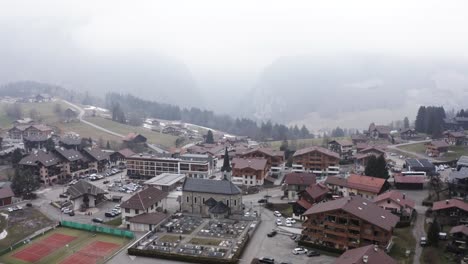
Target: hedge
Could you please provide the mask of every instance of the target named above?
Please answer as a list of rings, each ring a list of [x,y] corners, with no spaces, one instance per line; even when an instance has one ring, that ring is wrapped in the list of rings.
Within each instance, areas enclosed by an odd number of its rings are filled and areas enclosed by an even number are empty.
[[[331,253],[340,255],[345,252],[345,250],[333,248],[327,247],[322,245],[300,240],[299,242],[298,240],[298,245],[305,247],[312,248],[320,250]]]
[[[152,250],[144,250],[133,248],[128,248],[128,254],[130,255],[148,257],[163,259],[171,260],[175,260],[185,262],[198,263],[211,264],[215,264],[219,263],[224,264],[236,264],[238,261],[238,259],[234,259],[230,260],[218,258],[212,258],[201,256],[194,256],[163,252]]]

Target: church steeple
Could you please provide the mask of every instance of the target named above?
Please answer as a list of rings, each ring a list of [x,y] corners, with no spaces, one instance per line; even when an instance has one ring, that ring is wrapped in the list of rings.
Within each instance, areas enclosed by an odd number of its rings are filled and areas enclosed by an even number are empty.
[[[222,173],[223,171],[224,179],[229,180],[230,180],[231,172],[232,169],[230,165],[229,157],[227,148],[226,146],[225,151],[223,165],[221,169]]]

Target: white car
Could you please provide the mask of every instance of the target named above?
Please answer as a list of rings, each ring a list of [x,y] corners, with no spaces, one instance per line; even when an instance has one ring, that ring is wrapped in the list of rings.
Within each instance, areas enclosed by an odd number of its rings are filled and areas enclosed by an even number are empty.
[[[290,227],[292,227],[292,223],[290,221],[286,220],[285,222],[285,226]]]
[[[16,210],[22,210],[23,208],[19,205],[17,205],[16,208]]]
[[[276,221],[276,225],[279,226],[283,225],[281,219],[277,219]]]
[[[294,224],[295,222],[296,224],[296,220],[292,218],[286,218],[286,221],[288,221]]]
[[[274,211],[274,215],[277,217],[281,217],[282,216],[280,212],[278,211]]]
[[[182,187],[178,187],[177,186],[176,191],[182,191]]]
[[[244,216],[249,217],[250,216],[250,212],[245,212]]]
[[[9,212],[13,212],[15,210],[11,207],[8,207],[7,211]]]
[[[301,247],[293,249],[292,253],[295,255],[304,254],[305,254],[309,251],[307,249]]]

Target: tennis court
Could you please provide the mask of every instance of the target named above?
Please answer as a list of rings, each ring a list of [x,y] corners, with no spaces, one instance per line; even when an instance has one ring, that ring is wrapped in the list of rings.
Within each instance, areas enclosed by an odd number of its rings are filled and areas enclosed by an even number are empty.
[[[78,237],[62,234],[56,233],[40,241],[38,241],[26,247],[20,251],[12,255],[15,258],[28,262],[34,263],[58,249],[64,246]]]
[[[105,257],[110,255],[120,247],[120,245],[112,243],[104,242],[100,241],[96,241],[86,246],[77,252],[65,259],[61,264],[92,264],[99,263],[105,259]]]

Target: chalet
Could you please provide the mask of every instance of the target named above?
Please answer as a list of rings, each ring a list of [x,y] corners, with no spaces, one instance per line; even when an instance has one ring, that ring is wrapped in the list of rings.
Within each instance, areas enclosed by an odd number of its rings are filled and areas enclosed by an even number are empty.
[[[27,125],[32,125],[36,122],[33,119],[29,118],[24,118],[16,120],[13,123],[14,126],[17,126],[22,125],[20,126]]]
[[[239,154],[239,157],[249,159],[258,158],[262,158],[267,160],[267,164],[269,168],[274,167],[281,167],[285,160],[285,156],[284,151],[279,151],[268,148],[259,148],[255,149],[249,150],[243,153]]]
[[[147,142],[147,138],[140,134],[134,133],[129,133],[128,135],[123,138],[123,140],[125,143],[140,144],[144,144]]]
[[[127,159],[135,154],[131,149],[127,148],[126,148],[115,152],[110,155],[110,162],[117,165],[125,165]]]
[[[301,215],[311,207],[315,204],[321,202],[325,201],[330,190],[323,183],[318,183],[309,185],[305,190],[299,192],[299,197],[295,204],[293,204],[293,213],[296,215]]]
[[[58,180],[65,178],[62,173],[62,167],[63,165],[61,159],[55,154],[51,152],[46,152],[42,150],[38,150],[31,153],[20,160],[19,165],[21,169],[30,169],[34,175],[38,175],[40,177],[40,181],[45,184],[50,184],[54,183]]]
[[[351,140],[354,145],[356,145],[360,143],[365,143],[369,140],[368,139],[364,134],[353,134],[355,135],[351,135]]]
[[[314,174],[310,173],[296,173],[292,172],[294,173],[290,173],[285,176],[285,181],[284,181],[287,189],[287,193],[288,199],[293,199],[293,200],[298,198],[298,194],[309,186],[316,183],[316,178]]]
[[[371,123],[368,130],[368,134],[370,138],[375,139],[388,139],[390,136],[391,128],[388,126],[380,125],[376,125],[373,123]]]
[[[347,186],[348,192],[350,196],[356,195],[370,199],[374,199],[378,195],[382,193],[388,189],[389,185],[385,179],[367,176],[361,175],[357,175],[353,174],[355,175],[350,175],[347,179]]]
[[[468,237],[468,226],[466,225],[459,225],[451,228],[450,233],[451,237],[451,241],[449,245],[450,246],[458,251],[459,250],[463,252],[467,249]]]
[[[440,201],[434,202],[432,208],[433,213],[438,217],[438,222],[445,225],[447,224],[452,226],[462,224],[468,224],[468,204],[462,200],[456,199],[449,199],[451,200]]]
[[[68,188],[66,192],[70,195],[70,200],[73,204],[74,210],[83,210],[89,208],[96,207],[97,205],[105,200],[104,195],[108,193],[85,180],[81,180],[76,183]]]
[[[432,141],[426,145],[426,154],[431,157],[438,157],[444,153],[445,153],[448,151],[448,147],[450,146],[446,141],[442,140],[435,140],[433,141]]]
[[[394,175],[394,182],[395,186],[397,189],[416,190],[421,190],[423,189],[426,177],[422,176],[410,176]]]
[[[40,103],[45,102],[50,102],[52,100],[52,96],[51,96],[48,94],[39,94],[34,97],[34,102]]]
[[[295,152],[293,156],[293,169],[297,171],[303,170],[301,171],[311,172],[317,175],[335,175],[339,173],[339,162],[340,158],[339,154],[322,147],[317,146],[313,146],[307,148],[301,149]]]
[[[0,182],[0,207],[12,204],[13,202],[14,193],[11,188],[11,183],[9,182]]]
[[[358,196],[346,197],[339,199],[317,204],[313,206],[303,214],[308,218],[303,224],[303,240],[311,243],[318,244],[326,247],[344,250],[370,245],[375,245],[381,248],[386,248],[391,240],[394,228],[399,220],[399,218],[391,213],[379,207],[369,200]]]
[[[23,137],[24,147],[27,152],[29,152],[35,149],[40,149],[45,148],[46,144],[50,137],[42,134],[43,135],[36,135]]]
[[[468,194],[468,167],[463,167],[458,171],[451,171],[448,177],[448,180],[450,195],[457,197],[465,198]]]
[[[41,124],[38,124],[34,125],[21,125],[15,126],[8,131],[10,139],[18,139],[22,140],[24,137],[41,136],[50,136],[53,134],[53,130],[51,127]]]
[[[345,252],[332,263],[335,264],[364,264],[368,263],[371,264],[375,263],[380,264],[397,264],[398,262],[388,255],[386,254],[384,250],[380,250],[371,244],[367,246],[361,247],[349,250]]]
[[[379,195],[374,199],[374,203],[378,206],[386,210],[388,210],[399,217],[400,217],[400,221],[411,221],[412,217],[416,213],[415,208],[415,201],[403,194],[395,190],[391,190],[393,191],[388,191]]]
[[[64,118],[66,122],[70,122],[77,119],[78,117],[78,112],[75,110],[71,108],[67,108],[63,113],[63,118]]]
[[[250,186],[263,185],[265,177],[267,176],[268,170],[267,159],[261,158],[246,159],[242,158],[234,158],[232,161],[232,174],[234,182],[238,182],[243,185]]]
[[[158,211],[161,212],[164,210],[165,199],[167,198],[168,193],[161,190],[157,188],[151,186],[138,192],[122,203],[121,203],[120,207],[122,208],[122,219],[124,224],[130,229],[130,225],[129,220],[134,217],[143,214],[154,213]]]
[[[150,231],[155,230],[167,220],[168,217],[169,216],[161,212],[154,212],[152,213],[145,213],[135,216],[131,218],[127,221],[128,223],[127,228],[133,231],[146,232]]]
[[[350,159],[352,157],[353,151],[353,145],[352,141],[348,140],[333,140],[329,142],[328,143],[328,147],[330,150],[339,154],[341,159],[346,160]]]
[[[81,138],[76,136],[64,136],[66,137],[61,137],[59,141],[59,145],[67,149],[72,149],[79,150],[81,145]]]
[[[448,132],[444,132],[444,140],[450,145],[454,145],[458,146],[462,145],[466,145],[467,141],[467,137],[465,133],[460,131],[446,131]]]
[[[445,129],[452,130],[460,130],[458,129],[468,130],[468,117],[456,117],[452,118],[445,118],[444,121],[444,125]]]
[[[54,153],[61,158],[62,162],[62,175],[68,178],[69,177],[75,178],[82,175],[87,174],[91,171],[89,171],[90,168],[89,163],[80,152],[74,149],[68,149],[61,147],[55,147]]]
[[[221,180],[200,179],[192,178],[186,178],[182,188],[181,207],[182,212],[201,215],[203,217],[210,217],[215,218],[224,217],[233,214],[239,214],[243,212],[242,203],[242,193],[240,189],[230,181],[225,179]]]
[[[87,147],[89,148],[84,148],[82,152],[85,158],[89,160],[91,162],[89,163],[90,169],[96,170],[97,172],[101,172],[105,170],[107,167],[109,163],[109,158],[110,154],[107,152],[105,152],[99,148],[91,148]]]
[[[347,181],[346,179],[338,176],[330,176],[325,180],[325,184],[332,193],[332,194],[340,196],[348,196]]]
[[[401,138],[401,139],[408,140],[409,140],[415,137],[417,134],[416,130],[412,128],[407,128],[405,129],[400,129],[399,133]]]

